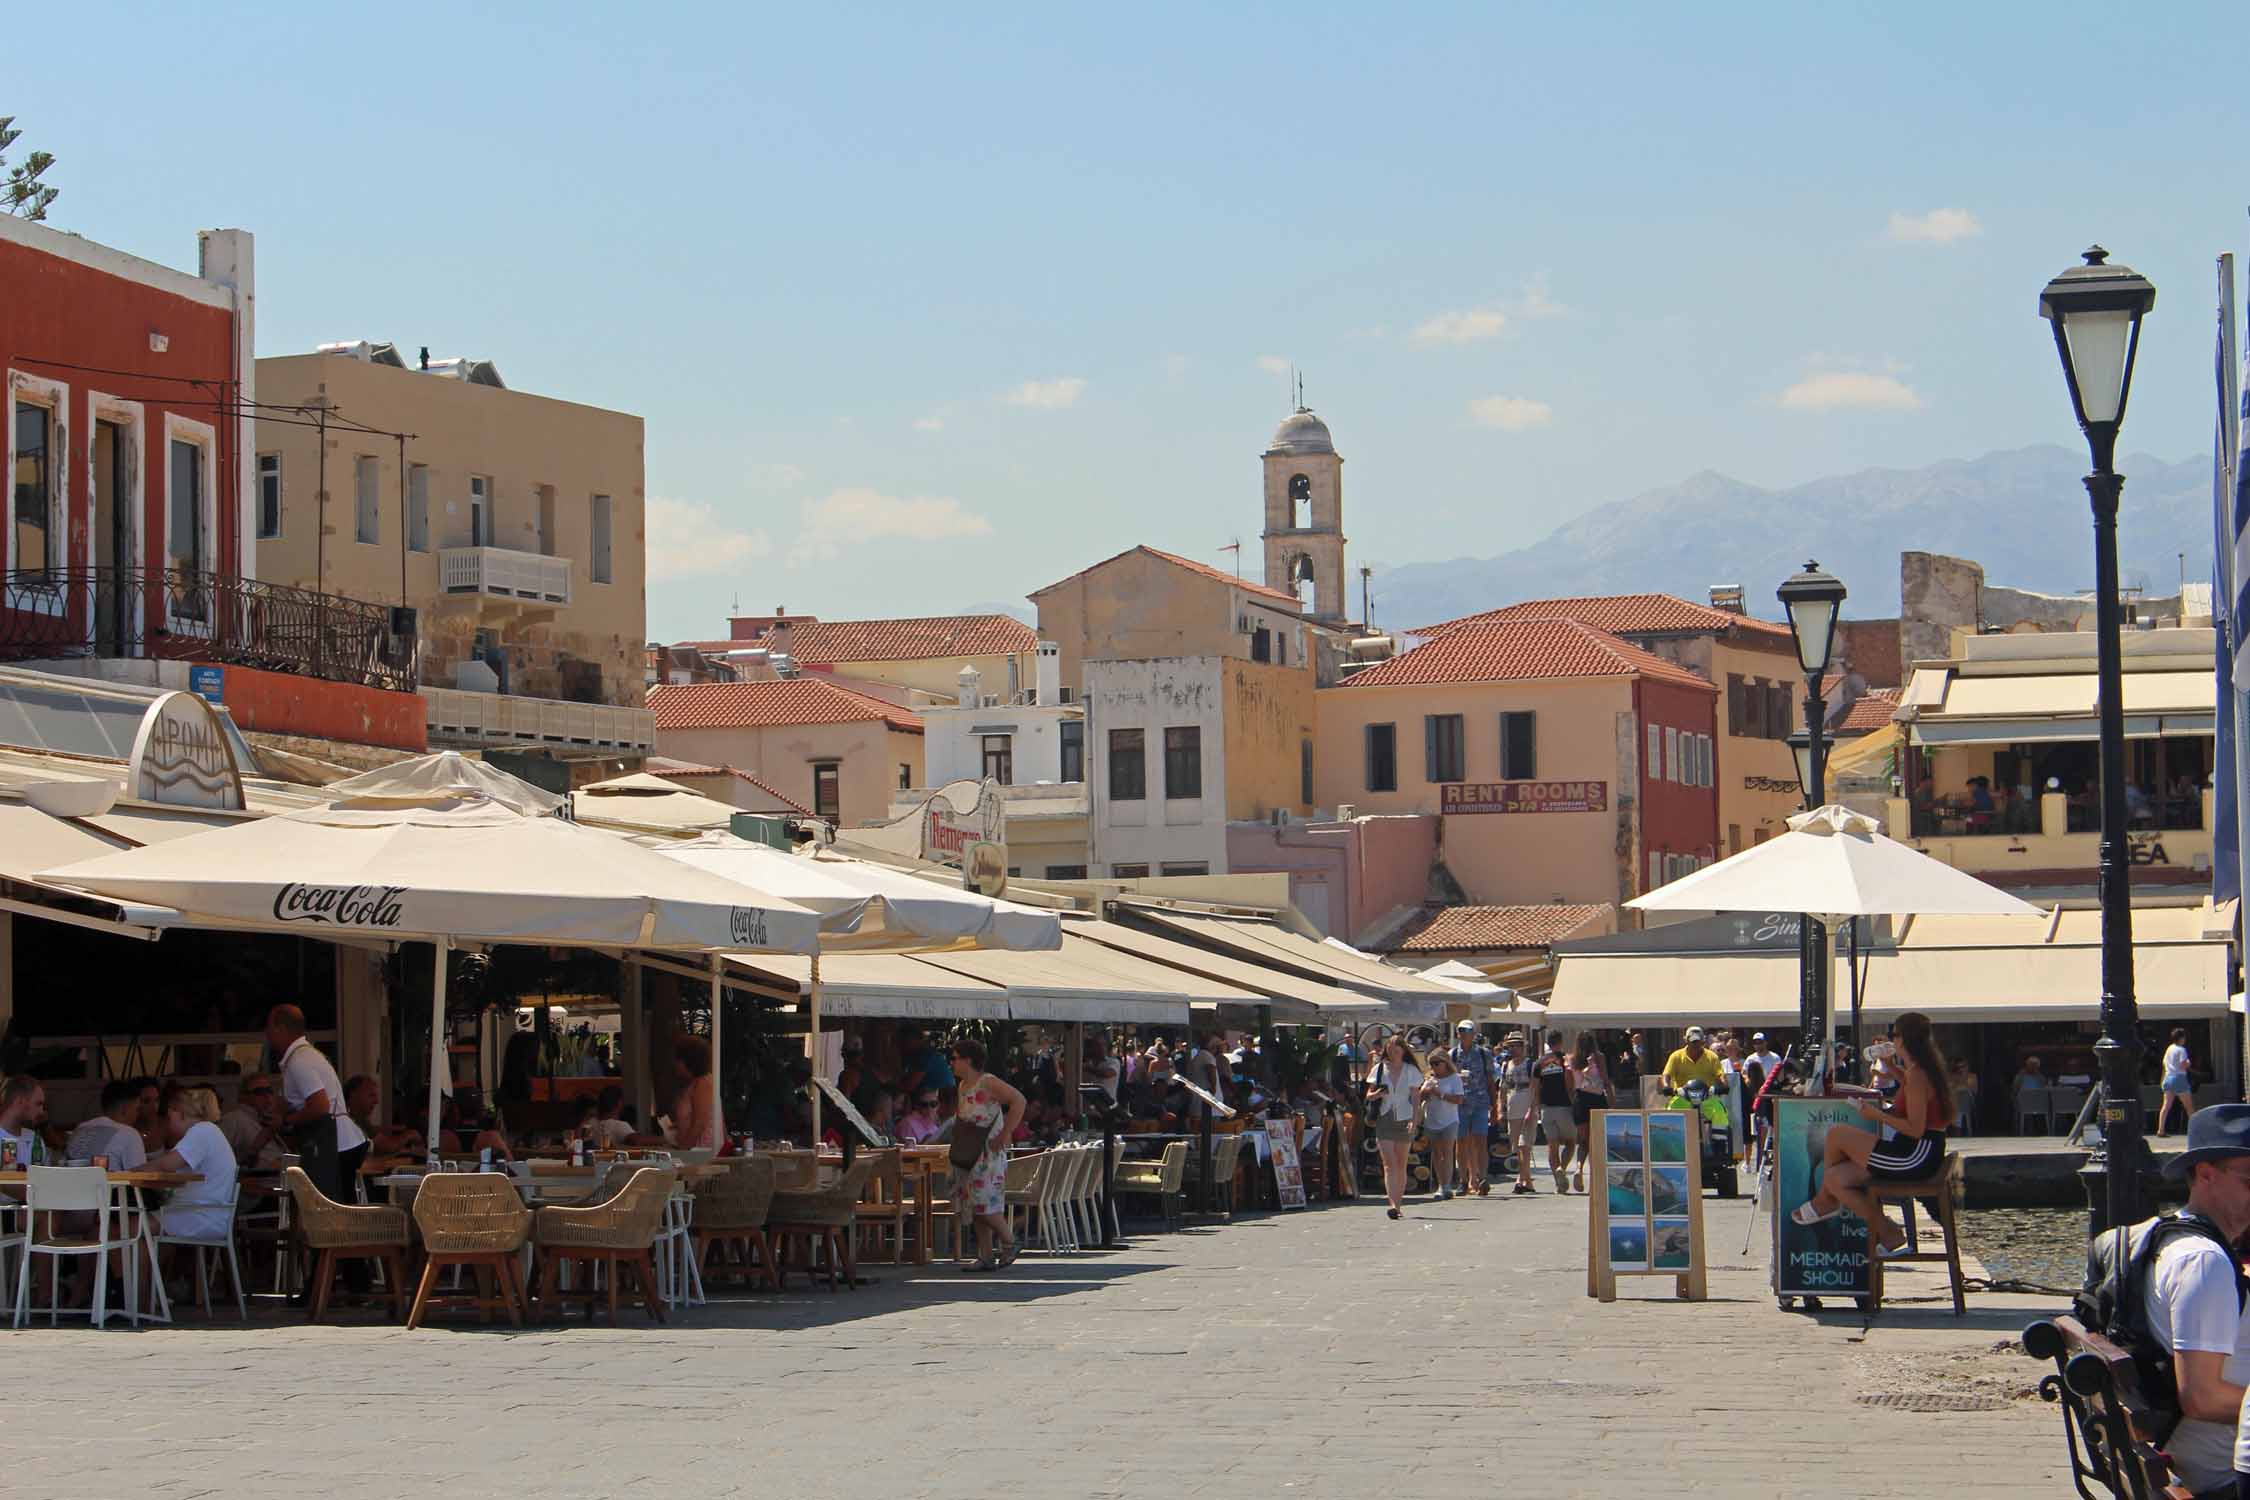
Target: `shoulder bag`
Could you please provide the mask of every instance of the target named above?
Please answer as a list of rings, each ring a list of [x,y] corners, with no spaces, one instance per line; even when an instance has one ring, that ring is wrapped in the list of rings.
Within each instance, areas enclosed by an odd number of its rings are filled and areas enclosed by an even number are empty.
[[[956,1171],[965,1172],[972,1171],[989,1149],[991,1126],[979,1127],[964,1117],[957,1115],[954,1128],[949,1144],[949,1163]]]

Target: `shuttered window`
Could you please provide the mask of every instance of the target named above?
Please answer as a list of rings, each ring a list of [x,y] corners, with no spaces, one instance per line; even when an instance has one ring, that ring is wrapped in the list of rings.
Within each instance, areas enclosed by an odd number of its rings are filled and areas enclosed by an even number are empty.
[[[1425,716],[1426,779],[1433,783],[1459,782],[1465,780],[1466,770],[1464,718],[1458,714]]]
[[[1532,780],[1537,778],[1536,749],[1536,714],[1532,711],[1511,711],[1500,714],[1500,754],[1499,775],[1502,780]]]

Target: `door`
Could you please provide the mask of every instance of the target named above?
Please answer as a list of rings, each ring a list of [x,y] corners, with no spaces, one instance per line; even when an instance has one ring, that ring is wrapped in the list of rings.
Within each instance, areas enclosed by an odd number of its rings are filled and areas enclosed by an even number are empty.
[[[132,520],[128,478],[128,454],[125,425],[107,420],[96,420],[93,449],[93,518],[97,568],[92,599],[94,635],[99,656],[116,656],[131,639],[132,563]]]

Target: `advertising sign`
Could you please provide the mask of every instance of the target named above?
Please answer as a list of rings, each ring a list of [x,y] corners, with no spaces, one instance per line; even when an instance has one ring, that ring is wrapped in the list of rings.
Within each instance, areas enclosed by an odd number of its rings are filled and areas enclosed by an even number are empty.
[[[1515,781],[1494,783],[1445,783],[1441,788],[1441,812],[1452,814],[1487,814],[1600,812],[1608,810],[1608,786],[1603,781]]]
[[[225,701],[224,691],[225,669],[219,665],[191,665],[189,669],[190,691],[213,705],[223,705]]]
[[[921,857],[929,861],[958,867],[964,865],[968,846],[976,843],[1005,844],[1005,814],[998,786],[989,782],[980,785],[956,782],[936,791],[923,808]],[[966,811],[959,804],[969,802]]]
[[[1835,1125],[1865,1126],[1850,1099],[1773,1098],[1776,1148],[1776,1193],[1772,1216],[1776,1235],[1775,1292],[1782,1300],[1799,1296],[1857,1298],[1869,1295],[1868,1232],[1865,1223],[1849,1210],[1810,1227],[1791,1222],[1792,1211],[1818,1194],[1827,1131]]]
[[[1654,1109],[1592,1111],[1593,1169],[1589,1194],[1588,1294],[1604,1302],[1615,1301],[1619,1275],[1671,1275],[1680,1298],[1702,1301],[1706,1294],[1701,1171],[1701,1118],[1693,1112]]]
[[[1300,1209],[1307,1206],[1307,1197],[1294,1121],[1290,1119],[1270,1121],[1266,1131],[1276,1184],[1279,1206],[1284,1209]]]
[[[144,714],[131,751],[126,785],[130,796],[142,801],[197,808],[239,810],[245,806],[240,774],[231,745],[210,706],[196,694],[174,691],[155,699]]]

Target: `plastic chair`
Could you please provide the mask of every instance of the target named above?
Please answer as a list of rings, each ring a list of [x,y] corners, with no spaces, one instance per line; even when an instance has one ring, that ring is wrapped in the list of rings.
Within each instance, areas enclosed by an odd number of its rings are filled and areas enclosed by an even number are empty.
[[[467,1300],[487,1323],[492,1309],[491,1280],[497,1279],[502,1293],[498,1300],[514,1325],[520,1327],[529,1301],[521,1263],[532,1218],[509,1176],[490,1173],[437,1174],[426,1175],[413,1201],[413,1219],[420,1232],[427,1257],[407,1322],[409,1330],[419,1327],[441,1269],[450,1266],[474,1269],[479,1291]]]
[[[127,1315],[133,1326],[139,1327],[139,1238],[126,1221],[130,1216],[115,1204],[107,1172],[95,1167],[74,1168],[32,1166],[28,1168],[25,1210],[29,1226],[21,1239],[14,1326],[21,1329],[28,1319],[31,1268],[34,1256],[45,1255],[55,1262],[50,1272],[50,1328],[59,1322],[60,1258],[67,1255],[95,1257],[92,1299],[87,1311],[93,1326],[106,1325],[109,1258],[112,1251],[124,1251]],[[95,1234],[91,1238],[55,1235],[51,1214],[85,1212],[96,1214]]]
[[[1055,1152],[1013,1154],[1006,1164],[1003,1188],[1004,1211],[1010,1222],[1011,1235],[1019,1242],[1028,1238],[1038,1209],[1045,1179],[1054,1168]],[[1016,1222],[1020,1213],[1021,1225]]]
[[[697,1201],[685,1185],[678,1186],[666,1203],[657,1264],[660,1292],[667,1306],[698,1306],[707,1301],[692,1238],[692,1227]]]
[[[175,1246],[193,1248],[195,1255],[196,1286],[199,1304],[207,1320],[213,1316],[210,1299],[210,1276],[217,1271],[217,1255],[211,1255],[207,1266],[207,1252],[223,1252],[226,1266],[231,1276],[240,1317],[247,1322],[246,1291],[237,1252],[235,1230],[240,1191],[239,1180],[231,1188],[225,1203],[226,1228],[217,1235],[199,1236],[162,1232],[160,1215],[153,1240],[156,1247]]]
[[[2016,1100],[2016,1121],[2018,1134],[2030,1134],[2028,1121],[2037,1116],[2042,1122],[2042,1134],[2052,1131],[2052,1111],[2049,1088],[2026,1086],[2018,1089]]]
[[[2067,1129],[2087,1099],[2087,1089],[2074,1085],[2056,1085],[2049,1090],[2047,1107],[2049,1112],[2048,1132]]]

